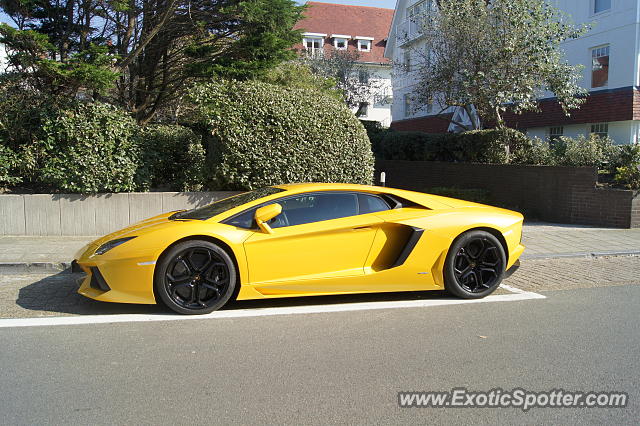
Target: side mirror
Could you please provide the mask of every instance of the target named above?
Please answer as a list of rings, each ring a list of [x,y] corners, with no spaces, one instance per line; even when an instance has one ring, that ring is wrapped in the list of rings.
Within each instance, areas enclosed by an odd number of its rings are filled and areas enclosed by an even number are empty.
[[[256,210],[254,218],[258,226],[263,232],[271,234],[273,231],[270,226],[265,222],[267,222],[277,216],[282,212],[282,206],[277,203],[272,204],[261,207]]]

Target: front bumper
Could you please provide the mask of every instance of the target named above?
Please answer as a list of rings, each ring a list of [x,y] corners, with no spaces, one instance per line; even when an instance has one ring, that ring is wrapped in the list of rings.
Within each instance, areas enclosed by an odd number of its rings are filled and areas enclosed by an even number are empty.
[[[153,277],[155,262],[150,262],[145,259],[133,259],[101,260],[79,258],[73,262],[80,270],[86,274],[81,280],[78,293],[84,296],[95,300],[107,302],[144,304],[155,304],[156,302],[153,290]]]

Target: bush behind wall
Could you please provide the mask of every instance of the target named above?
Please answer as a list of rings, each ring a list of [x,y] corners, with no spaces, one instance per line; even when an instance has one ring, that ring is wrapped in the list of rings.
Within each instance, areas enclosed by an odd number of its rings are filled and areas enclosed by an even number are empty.
[[[361,123],[343,103],[310,89],[288,88],[255,81],[242,82],[232,81],[221,81],[199,85],[192,90],[190,98],[195,107],[192,118],[205,129],[208,137],[208,168],[210,172],[210,186],[218,189],[237,190],[246,190],[264,186],[294,182],[339,182],[368,184],[372,183],[374,162],[368,137]]]

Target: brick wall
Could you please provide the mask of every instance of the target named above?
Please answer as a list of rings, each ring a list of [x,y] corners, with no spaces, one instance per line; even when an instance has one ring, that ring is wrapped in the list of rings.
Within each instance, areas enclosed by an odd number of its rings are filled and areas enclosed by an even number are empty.
[[[596,188],[597,173],[594,167],[568,167],[497,165],[461,163],[398,161],[380,161],[376,164],[377,176],[382,171],[386,172],[386,186],[422,191],[435,187],[451,187],[487,190],[491,195],[491,200],[493,204],[521,211],[528,217],[550,222],[606,226],[623,228],[640,227],[640,195],[627,190]]]

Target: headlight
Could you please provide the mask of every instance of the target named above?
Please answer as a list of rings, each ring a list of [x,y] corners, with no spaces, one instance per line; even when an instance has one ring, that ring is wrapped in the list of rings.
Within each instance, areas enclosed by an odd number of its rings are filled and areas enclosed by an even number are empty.
[[[118,246],[134,238],[137,238],[134,236],[130,236],[132,237],[126,237],[113,240],[110,241],[100,246],[95,252],[96,255],[101,255]]]

